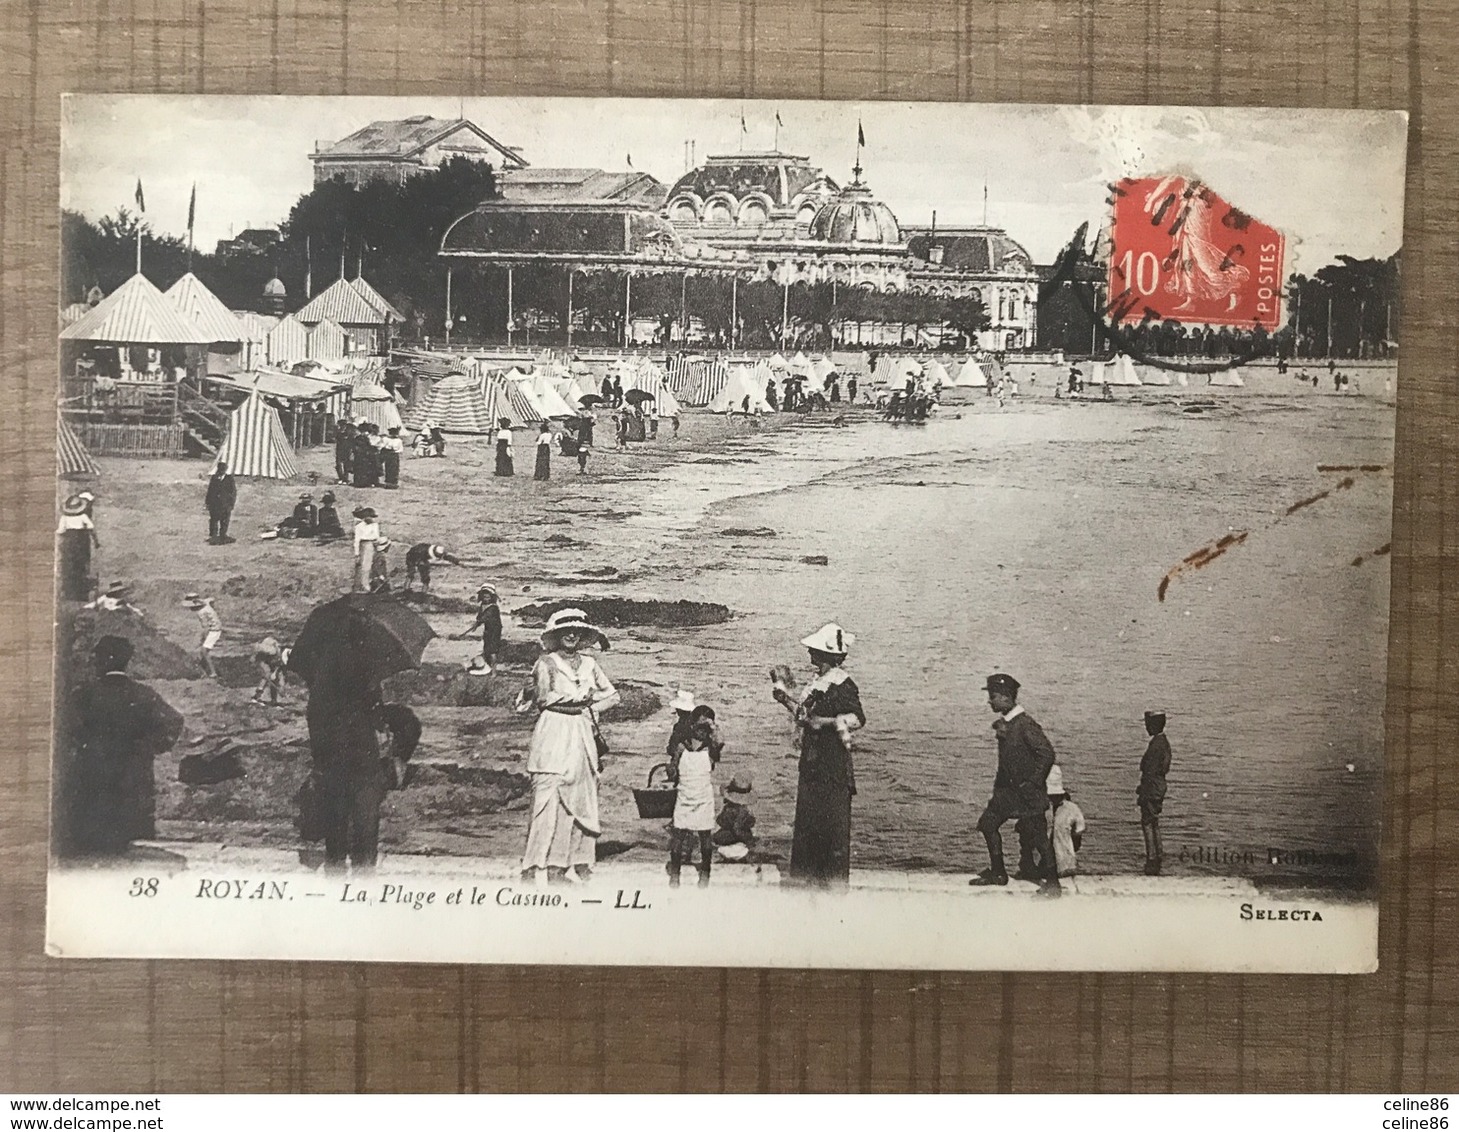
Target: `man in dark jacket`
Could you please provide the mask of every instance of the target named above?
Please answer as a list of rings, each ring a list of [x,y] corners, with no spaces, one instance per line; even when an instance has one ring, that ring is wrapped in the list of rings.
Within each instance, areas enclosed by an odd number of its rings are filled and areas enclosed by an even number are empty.
[[[349,864],[357,870],[374,867],[377,860],[381,806],[387,785],[375,726],[380,698],[379,686],[356,660],[362,644],[356,642],[350,629],[346,629],[347,638],[316,660],[308,673],[309,692],[306,715],[312,763],[309,787],[313,813],[299,824],[319,831],[325,843],[325,870],[341,871]]]
[[[229,521],[236,502],[237,491],[234,479],[228,472],[226,461],[219,460],[207,486],[205,501],[210,520],[209,529],[209,542],[214,545],[234,542],[228,535]]]
[[[1036,860],[1041,864],[1040,892],[1050,895],[1059,894],[1059,883],[1053,861],[1045,815],[1047,805],[1046,780],[1056,760],[1054,750],[1038,724],[1016,702],[1020,684],[1010,675],[999,673],[989,677],[985,686],[991,709],[1000,716],[994,723],[998,746],[998,765],[992,797],[976,826],[986,839],[991,865],[970,883],[977,885],[1004,885],[1008,883],[1000,829],[1008,820],[1017,820],[1028,833]]]
[[[339,421],[336,425],[335,452],[336,477],[339,484],[348,484],[353,470],[353,457],[354,427],[349,421]]]
[[[130,639],[106,634],[97,641],[92,652],[96,679],[73,692],[62,720],[66,733],[64,748],[70,760],[63,777],[64,822],[58,840],[62,853],[118,857],[126,852],[132,840],[155,838],[155,792],[154,759],[169,750],[180,737],[185,719],[150,688],[130,678],[125,671],[134,651]]]

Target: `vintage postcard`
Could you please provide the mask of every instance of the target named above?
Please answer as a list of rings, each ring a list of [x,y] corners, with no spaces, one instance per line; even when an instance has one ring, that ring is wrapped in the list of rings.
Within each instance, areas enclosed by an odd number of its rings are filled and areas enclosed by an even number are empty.
[[[878,968],[1363,972],[1375,969],[1406,114],[1383,111],[654,100],[264,98],[80,95],[64,103],[59,308],[56,711],[48,948],[52,955]]]

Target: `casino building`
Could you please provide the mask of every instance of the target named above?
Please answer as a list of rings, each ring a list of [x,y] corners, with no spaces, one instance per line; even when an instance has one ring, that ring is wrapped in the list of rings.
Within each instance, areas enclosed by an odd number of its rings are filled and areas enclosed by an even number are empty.
[[[596,170],[510,171],[501,178],[502,195],[456,221],[445,233],[440,254],[449,266],[558,264],[569,272],[714,274],[744,282],[770,280],[786,285],[828,283],[883,292],[915,292],[955,299],[978,296],[992,325],[977,336],[983,349],[1033,348],[1036,339],[1038,275],[1029,254],[1000,228],[981,226],[945,228],[905,226],[853,168],[851,181],[843,186],[804,156],[777,151],[711,156],[666,189],[645,174],[615,175]],[[897,342],[884,334],[871,342]]]

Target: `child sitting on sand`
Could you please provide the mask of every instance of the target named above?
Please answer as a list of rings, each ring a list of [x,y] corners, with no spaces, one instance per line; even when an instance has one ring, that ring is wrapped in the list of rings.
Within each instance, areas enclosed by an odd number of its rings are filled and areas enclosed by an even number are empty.
[[[753,783],[749,774],[736,774],[725,788],[723,805],[717,817],[717,827],[712,838],[721,859],[727,861],[743,861],[749,856],[755,845],[754,827],[756,819],[750,808],[753,801]]]

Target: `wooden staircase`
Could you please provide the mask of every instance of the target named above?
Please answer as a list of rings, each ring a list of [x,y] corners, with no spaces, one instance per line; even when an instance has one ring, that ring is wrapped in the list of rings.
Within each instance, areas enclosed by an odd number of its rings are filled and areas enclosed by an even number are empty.
[[[191,453],[208,457],[216,455],[226,435],[230,409],[224,404],[213,400],[186,383],[180,383],[177,388],[177,420],[183,429],[186,445]]]

